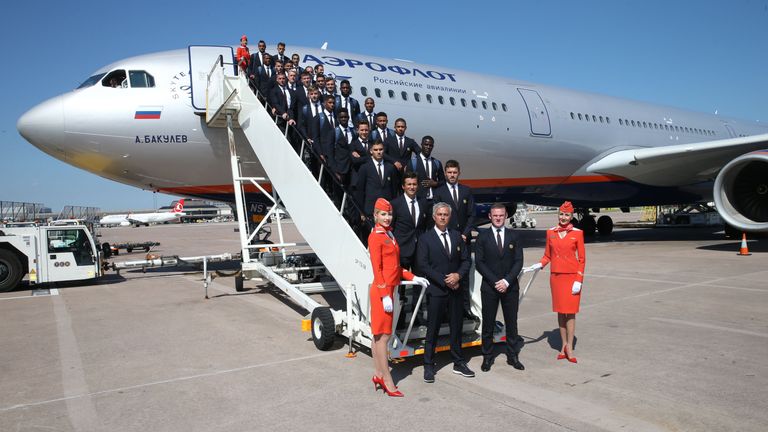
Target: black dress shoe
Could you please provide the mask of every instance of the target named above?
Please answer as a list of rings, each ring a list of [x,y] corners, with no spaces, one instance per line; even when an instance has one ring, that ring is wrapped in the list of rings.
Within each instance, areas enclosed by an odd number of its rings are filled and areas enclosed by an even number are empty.
[[[435,373],[433,367],[425,365],[424,370],[424,375],[423,375],[425,383],[434,383],[435,381]]]
[[[490,357],[486,358],[484,358],[481,367],[481,371],[486,372],[490,371],[491,367],[493,363],[493,359]]]
[[[509,355],[507,359],[507,363],[512,366],[516,369],[519,370],[523,370],[525,369],[524,365],[520,362],[517,355]]]

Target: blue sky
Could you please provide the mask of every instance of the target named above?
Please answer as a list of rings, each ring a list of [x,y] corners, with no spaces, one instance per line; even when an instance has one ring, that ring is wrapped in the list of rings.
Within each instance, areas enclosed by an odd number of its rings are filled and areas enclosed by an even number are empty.
[[[46,1],[12,2],[4,6],[0,42],[3,57],[0,84],[4,103],[0,105],[0,200],[41,202],[59,211],[64,205],[98,206],[105,210],[149,208],[168,204],[174,197],[139,190],[104,179],[62,163],[31,146],[16,132],[16,121],[23,112],[48,98],[73,89],[99,67],[130,56],[200,44],[237,44],[240,34],[247,33],[253,45],[261,37],[271,44],[284,40],[291,54],[293,45],[318,47],[326,40],[332,49],[410,60],[652,102],[768,123],[768,56],[764,55],[768,36],[768,0],[700,1],[526,1],[454,2],[317,2],[291,1],[169,2],[136,0],[124,3],[83,1],[70,2]]]

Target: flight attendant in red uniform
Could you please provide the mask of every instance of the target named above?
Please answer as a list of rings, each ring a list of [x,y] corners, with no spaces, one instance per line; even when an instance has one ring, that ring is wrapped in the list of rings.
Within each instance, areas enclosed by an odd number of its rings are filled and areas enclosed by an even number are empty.
[[[372,348],[375,371],[372,380],[375,389],[382,388],[388,396],[400,397],[404,396],[395,386],[388,367],[388,344],[392,333],[393,315],[393,296],[394,290],[400,283],[402,279],[416,282],[424,286],[428,285],[428,281],[424,278],[416,276],[400,267],[400,258],[399,247],[391,231],[392,211],[392,206],[387,200],[380,198],[375,202],[373,214],[375,225],[368,238],[368,245],[374,277],[369,291],[370,297],[370,313],[371,331],[374,337]]]
[[[239,66],[242,71],[247,71],[250,60],[250,54],[248,46],[247,47],[248,40],[246,35],[243,35],[240,40],[241,46],[237,48],[236,55],[236,60]]]
[[[578,312],[585,267],[585,252],[583,231],[573,227],[571,222],[574,210],[572,204],[566,201],[559,209],[557,226],[547,230],[546,244],[544,254],[540,262],[531,266],[531,270],[539,269],[552,263],[550,281],[553,311],[558,313],[558,321],[561,338],[563,345],[556,359],[567,359],[573,363],[577,363],[577,359],[573,354],[573,345],[575,329],[575,317]]]

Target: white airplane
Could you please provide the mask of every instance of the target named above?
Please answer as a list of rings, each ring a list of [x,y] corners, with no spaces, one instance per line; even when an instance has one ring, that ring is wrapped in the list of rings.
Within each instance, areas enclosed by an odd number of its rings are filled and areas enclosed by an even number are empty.
[[[184,199],[180,199],[170,212],[135,213],[108,215],[99,220],[100,225],[105,226],[117,225],[124,226],[134,225],[137,227],[143,225],[148,226],[153,223],[157,224],[161,223],[178,222],[181,217],[187,215],[183,211]]]
[[[302,66],[323,64],[326,72],[350,79],[361,107],[366,95],[375,98],[377,111],[388,112],[391,128],[397,116],[408,120],[407,134],[419,141],[424,134],[435,137],[435,156],[442,160],[457,159],[462,165],[462,182],[473,188],[477,203],[518,202],[555,206],[568,199],[581,211],[584,225],[608,234],[614,225],[607,215],[596,221],[588,214],[590,209],[715,201],[720,215],[733,229],[768,232],[768,126],[757,123],[499,77],[416,63],[327,50],[294,47],[302,56]],[[201,115],[205,108],[205,79],[213,64],[212,49],[233,64],[233,47],[192,47],[124,59],[98,69],[76,89],[48,100],[29,110],[18,121],[17,127],[22,136],[38,148],[56,158],[100,176],[148,190],[230,202],[234,201],[226,129],[208,127]],[[245,176],[261,176],[265,174],[239,129],[235,137]],[[266,209],[258,194],[246,194],[252,210]],[[229,73],[236,74],[234,63]]]

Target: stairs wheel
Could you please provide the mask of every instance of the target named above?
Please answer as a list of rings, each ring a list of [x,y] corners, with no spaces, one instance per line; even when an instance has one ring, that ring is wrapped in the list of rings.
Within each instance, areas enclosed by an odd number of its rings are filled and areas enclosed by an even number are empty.
[[[319,350],[326,351],[330,349],[334,342],[335,338],[335,323],[330,308],[326,307],[317,307],[312,311],[311,318],[312,339],[315,345]]]

